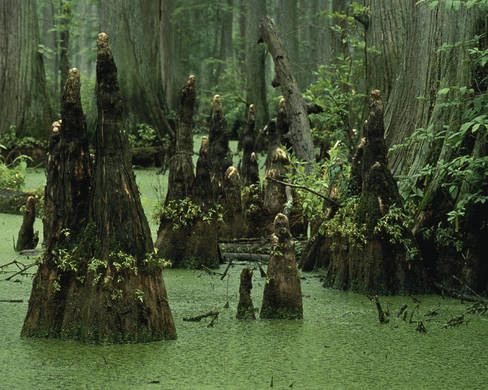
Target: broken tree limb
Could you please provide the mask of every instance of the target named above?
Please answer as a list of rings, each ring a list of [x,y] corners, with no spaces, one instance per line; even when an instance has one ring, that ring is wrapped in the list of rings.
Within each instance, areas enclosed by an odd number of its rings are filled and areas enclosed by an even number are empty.
[[[25,271],[26,271],[36,265],[38,265],[34,263],[26,266],[22,269],[6,278],[5,281],[9,281],[15,277],[16,276],[25,273]]]
[[[21,299],[0,299],[0,303],[23,303],[23,300]]]
[[[388,323],[389,321],[389,319],[386,313],[382,308],[381,304],[377,295],[376,295],[369,297],[371,301],[375,303],[376,310],[377,308],[379,322],[382,324]]]
[[[299,185],[282,181],[268,176],[266,179],[267,180],[280,184],[284,186],[303,190],[311,193],[321,198],[332,207],[339,208],[341,207],[339,203],[329,198],[310,188],[302,185]]]
[[[217,311],[209,311],[209,312],[195,316],[191,317],[185,317],[184,316],[183,321],[190,322],[199,322],[203,319],[209,317],[218,317],[220,313]]]
[[[275,85],[279,84],[284,98],[286,102],[286,109],[290,123],[289,137],[296,155],[300,159],[311,163],[314,159],[314,149],[311,132],[310,125],[305,107],[305,102],[299,89],[295,78],[292,73],[287,53],[278,35],[274,24],[271,18],[265,17],[262,21],[259,27],[260,41],[266,44],[275,64],[276,80]]]
[[[229,261],[227,266],[222,275],[220,279],[223,280],[226,276],[229,270],[232,265],[233,261],[232,257]]]

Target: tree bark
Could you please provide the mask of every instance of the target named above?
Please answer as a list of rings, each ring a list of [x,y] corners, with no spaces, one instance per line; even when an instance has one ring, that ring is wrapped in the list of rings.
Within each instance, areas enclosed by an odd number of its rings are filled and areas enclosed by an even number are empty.
[[[300,277],[299,277],[295,257],[295,252],[291,242],[291,236],[287,217],[282,214],[278,214],[274,221],[274,233],[272,237],[274,247],[270,256],[267,274],[267,281],[265,286],[261,310],[260,317],[264,319],[303,319],[303,310]]]
[[[38,46],[40,42],[35,0],[28,0],[20,2],[13,0],[5,0],[0,3],[0,116],[2,120],[0,124],[0,134],[5,134],[13,126],[18,136],[33,136],[41,138],[47,138],[49,131],[49,125],[52,116],[47,93],[43,60],[42,56],[38,51]]]
[[[270,18],[265,18],[260,25],[260,37],[266,44],[274,60],[277,80],[280,86],[285,99],[286,109],[290,123],[289,137],[296,155],[300,159],[307,162],[312,162],[314,159],[314,149],[312,139],[310,126],[307,115],[303,98],[300,92],[296,81],[291,71],[287,54],[276,32],[274,24]]]
[[[253,271],[249,268],[245,268],[241,271],[240,280],[239,297],[239,301],[236,318],[239,319],[247,319],[254,320],[255,318],[254,308],[251,296]]]
[[[218,200],[222,194],[222,189],[224,178],[226,171],[232,164],[232,159],[230,153],[229,142],[226,122],[223,111],[221,98],[219,95],[215,95],[212,102],[212,109],[209,121],[208,155],[208,159],[210,171],[210,176],[212,184],[214,199]]]
[[[153,248],[149,227],[143,211],[133,173],[126,134],[122,132],[122,99],[117,79],[117,70],[108,42],[108,34],[100,33],[97,42],[97,93],[98,123],[96,137],[96,159],[89,205],[78,210],[66,209],[64,219],[60,220],[51,209],[48,214],[52,226],[56,226],[60,235],[50,233],[47,254],[36,276],[23,332],[24,336],[61,337],[100,342],[140,342],[176,338],[176,333],[159,265],[153,263]],[[69,78],[62,103],[70,103],[73,97],[74,104],[67,104],[63,117],[63,125],[58,143],[52,142],[52,148],[62,146],[66,136],[75,145],[79,144],[78,132],[66,125],[77,115],[82,115],[79,97],[79,74],[76,70],[77,77]],[[74,189],[80,192],[79,184],[86,176],[83,162],[85,154],[77,153],[76,159],[58,159],[59,166],[72,162],[75,169],[61,170],[67,173],[60,182],[54,165],[49,173],[53,180],[48,180],[48,187],[55,189],[61,185],[66,189],[61,195],[69,194]],[[59,150],[68,153],[74,149],[67,145]],[[51,251],[49,244],[66,251]],[[73,242],[74,246],[68,244],[75,236],[79,238]],[[69,223],[81,218],[74,226]],[[59,201],[53,201],[54,205],[64,204]],[[84,232],[76,234],[82,227]],[[87,185],[81,189],[87,191]]]
[[[146,0],[135,2],[128,0],[108,0],[99,3],[99,18],[102,29],[112,36],[115,59],[119,67],[120,79],[120,88],[123,99],[123,112],[126,129],[134,130],[139,123],[145,123],[153,127],[157,130],[160,137],[173,132],[166,118],[166,103],[161,73],[160,40],[155,38],[160,36],[160,5],[158,1]]]
[[[36,214],[35,203],[36,205],[36,197],[29,196],[26,201],[22,224],[19,232],[17,241],[15,246],[15,250],[19,252],[25,250],[30,250],[35,249],[38,243],[39,239],[38,232],[34,232],[34,226]]]
[[[388,232],[383,232],[376,229],[380,219],[387,214],[392,207],[402,208],[403,206],[396,182],[388,168],[387,151],[384,138],[383,106],[378,89],[371,92],[371,111],[364,130],[365,140],[360,166],[361,172],[361,191],[357,208],[354,212],[353,219],[360,226],[365,228],[365,244],[360,246],[348,245],[348,237],[337,237],[331,252],[331,257],[325,284],[338,288],[349,289],[360,292],[383,294],[412,293],[426,290],[424,265],[419,257],[407,259],[407,239],[411,246],[410,250],[416,249],[416,242],[411,232],[402,225],[400,220],[389,221],[389,229],[396,225],[404,241],[395,236],[396,241],[392,240]]]
[[[261,129],[269,120],[269,113],[267,101],[266,80],[266,72],[265,70],[266,56],[265,46],[257,43],[259,38],[259,24],[266,14],[266,1],[252,0],[247,2],[246,7],[245,46],[246,74],[246,100],[248,105],[254,104],[256,115],[256,128]]]
[[[86,133],[86,126],[80,99],[80,72],[76,69],[71,69],[63,94],[62,107],[62,123],[54,121],[49,146],[49,156],[47,170],[47,178],[44,196],[44,240],[46,251],[34,279],[28,310],[22,331],[22,336],[51,337],[61,337],[67,292],[75,278],[75,273],[62,267],[58,268],[60,261],[59,254],[72,248],[78,241],[88,221],[91,170]]]
[[[240,169],[242,180],[244,186],[249,186],[253,184],[259,184],[259,168],[255,152],[256,152],[255,137],[256,113],[255,107],[252,103],[249,107],[247,120],[242,140],[243,156],[240,165]]]

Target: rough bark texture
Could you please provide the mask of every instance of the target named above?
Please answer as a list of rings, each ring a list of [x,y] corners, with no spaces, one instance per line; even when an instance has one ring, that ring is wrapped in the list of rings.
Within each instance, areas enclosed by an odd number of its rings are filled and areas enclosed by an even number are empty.
[[[0,123],[0,135],[8,131],[11,126],[15,127],[17,135],[22,136],[30,135],[42,138],[47,138],[49,134],[49,124],[52,119],[47,95],[43,60],[42,56],[38,51],[39,38],[38,23],[35,0],[27,0],[20,2],[13,0],[5,0],[0,3],[0,115],[2,119]]]
[[[241,271],[240,280],[239,297],[239,301],[236,318],[238,319],[251,320],[255,320],[255,315],[254,308],[251,296],[253,271],[249,268],[245,268]]]
[[[242,182],[245,187],[253,184],[259,184],[259,168],[255,152],[256,152],[255,137],[256,113],[255,107],[252,103],[249,107],[247,121],[242,140],[243,157],[240,166],[240,170],[242,178]]]
[[[146,123],[155,128],[160,136],[172,133],[166,117],[166,104],[165,93],[162,87],[161,73],[160,40],[156,38],[160,35],[160,20],[161,10],[159,1],[151,0],[144,0],[135,2],[130,0],[105,0],[99,3],[99,17],[101,29],[113,37],[113,45],[116,61],[119,68],[120,79],[119,83],[123,101],[124,128],[129,129],[134,129],[138,123]]]
[[[384,90],[386,142],[388,146],[401,143],[417,129],[432,126],[434,135],[445,130],[444,125],[448,125],[447,136],[458,128],[462,107],[454,109],[445,105],[448,97],[437,92],[446,87],[471,85],[473,69],[469,65],[469,54],[463,45],[458,44],[472,39],[476,33],[477,21],[484,16],[474,8],[469,10],[463,6],[456,11],[442,1],[435,8],[426,3],[396,0],[389,2],[378,0],[368,0],[366,5],[371,8],[370,25],[366,34],[366,43],[369,48],[375,48],[380,50],[368,52],[367,67],[368,87]],[[441,156],[447,157],[442,144],[434,145],[429,138],[415,143],[409,148],[398,150],[390,155],[390,166],[394,174],[415,174],[428,163],[436,163]],[[440,49],[443,45],[454,45],[450,48]]]
[[[269,180],[265,180],[264,187],[264,207],[268,215],[272,216],[282,212],[287,199],[286,191],[286,187],[278,183]],[[266,177],[282,180],[289,169],[290,161],[285,151],[279,148],[276,148],[271,155],[269,165],[266,171]]]
[[[47,170],[47,178],[44,196],[44,240],[46,251],[34,279],[28,310],[22,332],[22,336],[59,337],[63,328],[63,320],[69,286],[74,283],[75,276],[71,269],[62,266],[60,251],[68,251],[79,241],[81,233],[88,221],[91,170],[86,135],[86,127],[80,99],[80,75],[78,69],[71,69],[63,94],[62,107],[62,121],[53,122],[51,138],[49,144],[49,154]]]
[[[28,312],[22,335],[64,337],[99,342],[139,342],[175,338],[176,334],[168,302],[160,267],[151,263],[153,248],[149,227],[143,211],[131,164],[126,136],[122,131],[122,99],[117,80],[117,70],[108,42],[108,34],[100,33],[97,42],[97,95],[98,123],[96,137],[96,158],[90,204],[87,208],[78,207],[84,215],[80,216],[72,209],[65,210],[68,223],[64,224],[56,218],[51,222],[67,240],[66,229],[75,218],[86,218],[88,208],[91,212],[88,224],[80,222],[73,227],[74,231],[84,227],[79,244],[70,252],[75,265],[66,266],[60,252],[48,251],[47,257],[41,265],[35,280]],[[63,183],[68,193],[79,188],[73,185],[81,175],[81,171],[71,170],[61,182],[53,182],[55,188]],[[68,116],[81,109],[78,84],[73,95],[78,97]],[[73,128],[65,129],[65,117],[60,137],[61,145],[65,134],[77,139]],[[56,235],[50,234],[50,242],[59,245]],[[74,162],[79,168],[83,159],[79,154]],[[57,206],[64,203],[56,200],[53,204]],[[40,306],[47,301],[45,310]],[[53,288],[56,281],[59,288]]]
[[[246,232],[246,228],[241,201],[241,181],[239,173],[235,167],[231,166],[226,171],[223,183],[223,195],[219,202],[223,208],[223,225],[219,233],[219,239],[225,239],[240,238],[244,236]]]
[[[22,224],[20,229],[15,247],[15,251],[20,251],[28,249],[35,249],[38,243],[39,239],[38,232],[34,232],[34,226],[36,214],[35,207],[36,202],[36,198],[32,196],[29,196],[26,201]]]
[[[194,183],[194,170],[192,158],[193,154],[193,117],[195,109],[196,97],[196,93],[195,84],[196,80],[195,76],[190,75],[185,86],[181,92],[180,104],[176,134],[176,153],[171,159],[170,164],[166,202],[189,197]]]
[[[199,155],[196,166],[195,184],[193,190],[193,195],[196,201],[201,202],[207,204],[211,203],[213,197],[212,194],[212,186],[210,169],[209,154],[209,142],[208,137],[202,137],[201,143],[199,151]]]
[[[246,80],[247,85],[246,92],[246,99],[249,105],[253,103],[256,113],[256,126],[259,130],[268,122],[269,118],[266,87],[266,54],[265,47],[257,43],[259,36],[259,23],[266,14],[266,2],[259,0],[246,1],[246,15],[245,19],[246,23],[245,29],[246,33],[245,40]]]
[[[267,281],[265,286],[261,310],[260,317],[264,319],[303,319],[303,310],[300,280],[295,259],[295,252],[291,242],[291,236],[287,217],[282,214],[278,214],[275,219],[274,224],[274,233],[272,237],[273,245],[272,253],[269,259],[267,274]]]
[[[387,153],[384,138],[383,109],[379,91],[375,90],[371,94],[371,111],[365,129],[365,142],[361,162],[361,172],[362,184],[359,202],[354,218],[359,226],[365,226],[365,242],[363,246],[348,245],[347,237],[338,237],[332,249],[330,263],[326,279],[326,284],[337,288],[350,289],[354,291],[387,294],[417,292],[425,289],[425,282],[424,265],[420,259],[407,259],[406,248],[401,244],[392,242],[389,236],[375,230],[378,222],[393,206],[402,208],[402,201],[395,181],[388,168]],[[412,247],[416,244],[410,231],[399,226],[402,236],[410,240]],[[400,223],[394,221],[390,224]]]
[[[290,123],[289,138],[295,153],[298,158],[308,162],[312,162],[314,158],[314,151],[310,126],[307,115],[303,98],[291,70],[287,54],[276,32],[274,24],[270,18],[266,17],[260,25],[260,37],[266,44],[273,58],[275,64],[276,80],[280,86],[285,101],[286,109]]]
[[[210,176],[209,149],[208,139],[203,137],[195,176],[194,178],[192,158],[193,150],[192,127],[196,100],[195,81],[195,76],[191,75],[188,79],[187,84],[181,91],[180,106],[176,137],[176,155],[172,158],[168,182],[168,192],[165,204],[167,207],[171,201],[178,202],[186,199],[196,203],[203,213],[207,213],[210,207],[214,206]],[[188,224],[181,226],[175,221],[162,215],[155,246],[160,257],[171,261],[174,268],[189,267],[193,268],[202,266],[213,267],[218,266],[220,259],[218,249],[218,237],[219,225],[217,221],[204,221],[201,216],[198,216]]]
[[[426,260],[430,276],[445,283],[452,283],[452,274],[456,275],[480,291],[488,290],[488,274],[486,262],[481,261],[480,253],[485,252],[486,219],[478,217],[486,211],[480,206],[472,207],[459,222],[459,239],[465,243],[466,252],[459,253],[449,244],[439,246],[422,236],[422,229],[450,228],[445,216],[464,198],[464,189],[454,196],[442,186],[446,178],[446,171],[437,167],[459,156],[476,156],[482,150],[486,150],[486,141],[469,135],[460,149],[453,147],[450,137],[459,131],[461,124],[466,121],[471,108],[465,103],[473,98],[473,94],[465,95],[459,92],[462,87],[473,88],[475,96],[486,93],[486,86],[481,81],[486,73],[486,64],[483,70],[470,55],[470,47],[486,48],[487,42],[483,37],[487,27],[487,17],[486,8],[475,6],[470,7],[464,2],[455,6],[449,2],[439,2],[435,6],[427,2],[399,1],[388,2],[369,0],[365,4],[371,8],[370,26],[366,33],[367,48],[378,48],[377,52],[367,51],[367,70],[369,87],[385,88],[385,121],[387,146],[402,143],[418,128],[426,129],[431,136],[418,139],[406,148],[401,148],[390,153],[390,166],[394,174],[410,177],[412,184],[422,189],[424,194],[417,217],[416,233]],[[430,167],[432,174],[418,178],[418,174]]]
[[[210,176],[213,189],[214,199],[218,199],[222,194],[222,188],[225,172],[232,164],[232,160],[229,147],[229,142],[225,119],[222,107],[221,97],[219,95],[215,95],[212,102],[212,108],[209,120],[208,157],[210,172]]]

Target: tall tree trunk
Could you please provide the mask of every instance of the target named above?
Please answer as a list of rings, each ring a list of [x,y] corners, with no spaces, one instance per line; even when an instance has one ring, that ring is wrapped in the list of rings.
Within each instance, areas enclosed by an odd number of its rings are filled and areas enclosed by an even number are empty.
[[[60,60],[59,64],[60,84],[61,88],[60,93],[61,97],[62,95],[70,67],[70,37],[71,13],[71,4],[69,0],[61,0],[60,5],[61,10],[60,11],[59,35],[59,56]]]
[[[245,48],[246,70],[247,93],[246,100],[248,105],[253,104],[255,108],[256,116],[256,128],[261,129],[269,120],[269,113],[267,101],[266,82],[266,70],[265,72],[266,57],[265,46],[258,44],[259,36],[259,24],[266,14],[266,1],[252,0],[247,2],[246,9],[246,28],[245,26],[246,33]]]
[[[219,54],[218,58],[220,62],[218,64],[216,74],[216,78],[217,84],[227,65],[227,61],[232,57],[233,53],[232,46],[233,24],[234,11],[233,4],[233,0],[224,0],[222,4],[220,28],[220,39],[219,43],[220,45]]]
[[[310,125],[307,115],[305,103],[290,66],[287,54],[277,34],[274,24],[270,18],[266,17],[260,24],[260,37],[266,44],[273,58],[275,65],[276,74],[275,85],[280,85],[285,101],[286,110],[290,123],[289,138],[297,157],[303,161],[310,162],[314,161],[314,148],[312,140]]]
[[[155,128],[161,136],[165,133],[173,133],[166,119],[166,104],[161,75],[160,41],[158,37],[160,32],[160,5],[158,1],[144,0],[135,2],[128,0],[107,0],[100,3],[99,14],[101,30],[107,31],[113,38],[113,47],[120,74],[120,87],[123,98],[125,122],[125,129],[134,129],[138,123],[146,123]]]
[[[180,57],[181,53],[176,46],[181,37],[178,31],[179,27],[172,16],[175,8],[175,0],[161,0],[160,7],[160,38],[161,76],[166,99],[169,108],[173,110],[177,110],[178,106],[179,93],[178,88],[183,73],[181,68]]]
[[[278,0],[277,17],[277,27],[285,49],[288,54],[292,71],[299,84],[300,88],[303,88],[302,78],[301,63],[299,56],[299,39],[298,34],[299,30],[298,17],[298,0]]]
[[[22,136],[27,135],[46,138],[49,133],[49,126],[52,116],[47,95],[43,59],[38,50],[38,46],[40,42],[36,6],[35,0],[27,0],[20,2],[12,0],[5,0],[0,3],[0,116],[2,120],[0,124],[0,134],[7,132],[11,126],[15,127],[17,135]]]

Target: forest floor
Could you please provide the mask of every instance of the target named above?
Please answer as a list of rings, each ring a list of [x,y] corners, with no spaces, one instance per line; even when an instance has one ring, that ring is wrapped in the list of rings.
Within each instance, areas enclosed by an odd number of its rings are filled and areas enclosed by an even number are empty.
[[[239,321],[235,319],[238,297],[240,271],[244,265],[239,264],[231,268],[226,279],[198,270],[164,270],[164,278],[179,340],[135,345],[93,346],[68,341],[23,339],[19,337],[28,302],[34,268],[29,269],[29,274],[6,280],[17,267],[7,266],[0,275],[0,388],[11,389],[98,388],[137,389],[150,388],[177,389],[258,389],[270,387],[304,389],[345,388],[440,388],[444,389],[485,388],[488,381],[488,351],[486,344],[488,333],[488,316],[466,315],[467,324],[445,329],[443,325],[451,318],[463,314],[469,306],[458,301],[431,295],[414,297],[421,302],[412,322],[397,319],[395,314],[402,304],[408,304],[410,311],[416,304],[411,297],[381,297],[382,304],[390,308],[393,317],[388,324],[380,324],[373,304],[366,296],[322,288],[319,273],[303,274],[302,286],[305,317],[303,321]],[[159,195],[165,192],[166,179],[152,169],[135,171],[145,209],[154,235],[157,227],[151,216]],[[35,258],[15,255],[12,242],[21,224],[21,216],[0,214],[0,266],[15,259],[26,264],[34,263]],[[256,308],[260,307],[265,280],[255,271],[252,297]],[[221,313],[211,328],[208,319],[197,322],[183,322],[184,317],[205,313],[215,309]],[[45,179],[42,170],[30,170],[26,186],[31,189],[42,185]],[[425,325],[428,333],[418,333],[415,328],[421,319]],[[425,316],[429,311],[437,311],[437,316]],[[35,227],[42,228],[39,219]],[[3,302],[16,299],[22,302]]]

